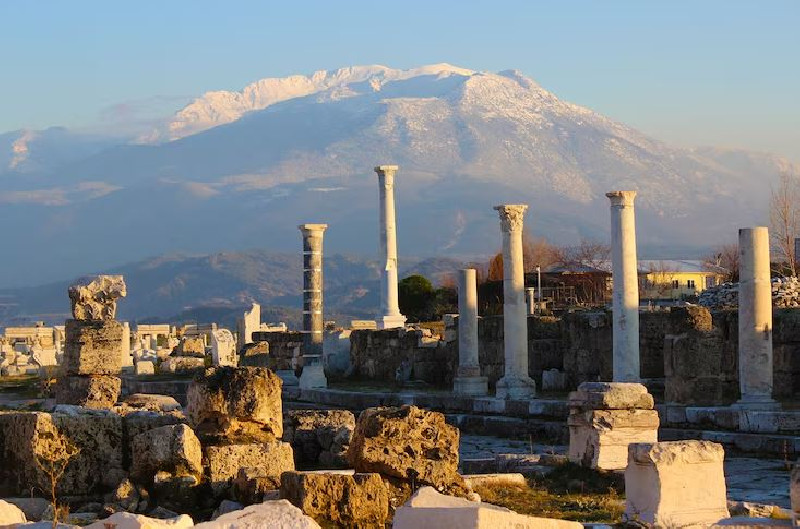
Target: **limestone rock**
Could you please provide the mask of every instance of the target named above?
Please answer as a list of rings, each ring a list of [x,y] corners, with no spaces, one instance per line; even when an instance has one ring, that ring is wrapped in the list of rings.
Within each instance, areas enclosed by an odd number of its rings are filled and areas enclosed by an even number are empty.
[[[196,377],[187,389],[187,415],[191,424],[200,438],[204,443],[270,441],[281,438],[283,433],[281,389],[282,385],[280,378],[271,371],[264,368],[246,367],[214,367],[206,370],[204,374]]]
[[[658,413],[653,410],[599,410],[574,413],[570,413],[567,423],[570,431],[569,459],[586,467],[604,470],[622,470],[628,465],[628,445],[632,443],[657,441],[659,421]]]
[[[286,500],[269,501],[240,510],[225,514],[213,521],[202,523],[195,526],[196,529],[261,529],[265,528],[276,529],[322,529],[315,521]]]
[[[194,476],[198,478],[202,475],[202,449],[199,441],[190,427],[184,424],[179,424],[159,427],[140,434],[133,438],[131,473],[133,478],[143,483],[150,483],[158,472],[167,472],[174,476]]]
[[[5,501],[13,504],[23,511],[27,520],[30,521],[38,521],[42,520],[43,515],[50,505],[50,500],[44,498],[30,497],[16,497],[12,498],[4,498]]]
[[[636,383],[585,382],[580,384],[577,390],[569,394],[569,405],[571,409],[592,410],[628,410],[632,409],[645,410],[652,410],[654,406],[653,397],[649,393],[644,385]]]
[[[211,520],[215,520],[221,516],[221,515],[240,510],[245,506],[238,502],[229,500],[223,500],[211,516]]]
[[[160,365],[160,371],[163,373],[188,373],[203,370],[205,367],[205,359],[191,356],[168,356]]]
[[[14,524],[27,522],[26,516],[22,510],[12,503],[0,499],[0,526],[9,526]]]
[[[119,377],[108,375],[94,375],[72,376],[68,375],[60,377],[54,387],[55,399],[58,404],[74,405],[94,409],[109,409],[116,403],[120,393],[122,381]]]
[[[369,408],[360,414],[349,446],[348,459],[358,473],[377,473],[407,480],[415,479],[418,483],[431,485],[440,490],[464,489],[463,481],[457,472],[458,464],[459,430],[445,423],[443,414],[406,405],[392,408]]]
[[[264,367],[272,369],[277,367],[270,363],[269,346],[269,342],[262,341],[245,344],[241,351],[239,362],[240,366]]]
[[[158,412],[166,412],[181,411],[183,407],[172,397],[167,395],[151,394],[135,393],[124,398],[123,403],[127,408],[134,410],[142,410]]]
[[[344,410],[298,410],[289,412],[289,423],[284,433],[284,440],[290,442],[294,451],[296,465],[300,468],[347,468],[348,464],[346,456],[352,434],[355,427],[355,417],[351,412]]]
[[[252,469],[253,475],[268,479],[274,489],[279,488],[281,473],[294,470],[294,462],[291,446],[287,443],[279,441],[270,441],[259,443],[230,445],[224,446],[204,446],[204,461],[206,468],[206,474],[212,487],[217,491],[227,488],[242,468]]]
[[[432,487],[422,487],[401,507],[396,512],[393,519],[393,529],[420,529],[425,528],[448,529],[460,529],[464,528],[483,529],[509,528],[520,529],[582,529],[583,525],[578,522],[532,517],[519,514],[507,509],[480,502],[474,502],[461,498],[450,497],[437,493]]]
[[[270,492],[277,492],[274,476],[270,477],[262,475],[263,471],[258,468],[244,467],[239,469],[238,473],[232,482],[233,497],[246,505],[260,503],[266,500]]]
[[[106,529],[109,527],[116,529],[186,529],[194,526],[193,521],[190,516],[183,514],[171,519],[163,519],[150,518],[146,516],[123,512],[113,513],[108,519],[100,520],[85,527],[85,529]]]
[[[116,300],[127,295],[126,286],[122,275],[98,275],[100,276],[82,278],[68,288],[68,292],[71,303],[73,317],[77,320],[114,320],[116,313]]]
[[[625,472],[626,507],[624,517],[628,521],[642,522],[659,527],[686,527],[695,526],[706,527],[729,516],[726,499],[726,487],[723,472],[724,451],[721,445],[711,441],[686,441],[631,444],[629,448],[629,462]]]
[[[202,338],[183,337],[173,353],[176,356],[181,356],[205,358],[205,344]]]
[[[107,494],[104,498],[106,505],[114,511],[118,511],[135,512],[138,508],[140,500],[140,495],[138,489],[130,480],[126,478],[116,487],[112,493]]]
[[[231,332],[227,329],[218,329],[211,332],[211,352],[213,364],[219,366],[235,366],[237,363],[237,357],[235,347],[235,340]]]
[[[383,527],[389,514],[388,490],[379,474],[359,474],[351,475],[332,473],[285,472],[281,477],[281,497],[286,499],[316,520],[329,522],[346,527]]]
[[[66,336],[64,352],[63,366],[66,373],[70,375],[96,375],[101,374],[113,375],[121,373],[122,363],[122,344],[124,329],[124,325],[114,320],[94,321],[73,320],[66,320],[65,331]]]

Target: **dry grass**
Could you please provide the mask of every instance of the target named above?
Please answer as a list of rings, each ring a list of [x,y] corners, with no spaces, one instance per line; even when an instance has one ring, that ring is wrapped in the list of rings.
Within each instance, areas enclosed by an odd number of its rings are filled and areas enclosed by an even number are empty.
[[[619,523],[624,509],[622,487],[619,478],[610,473],[596,472],[571,464],[566,464],[557,468],[547,477],[528,480],[527,485],[494,485],[477,487],[475,491],[486,502],[511,509],[519,513],[535,516],[571,520],[584,522]]]

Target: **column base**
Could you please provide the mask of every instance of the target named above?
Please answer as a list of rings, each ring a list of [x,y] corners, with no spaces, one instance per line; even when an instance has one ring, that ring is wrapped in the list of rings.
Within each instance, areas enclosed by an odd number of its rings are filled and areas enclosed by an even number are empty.
[[[500,399],[506,399],[521,400],[534,398],[536,394],[536,384],[534,380],[527,376],[511,375],[507,375],[497,381],[496,390],[496,397]]]
[[[488,395],[488,381],[487,377],[479,376],[470,376],[468,377],[456,377],[454,380],[454,385],[453,389],[455,394],[461,395],[478,396],[483,396]]]
[[[313,363],[315,364],[305,365],[299,379],[299,387],[302,389],[323,388],[327,388],[327,380],[324,371],[324,366],[320,363]]]
[[[402,315],[398,315],[394,316],[387,315],[376,318],[377,329],[388,329],[404,327],[406,321],[406,317]]]
[[[780,403],[768,397],[759,397],[745,397],[731,405],[732,409],[747,411],[771,411],[780,409]]]
[[[285,387],[299,386],[299,380],[296,376],[293,369],[286,369],[284,370],[276,370],[276,374],[282,379],[284,388]]]

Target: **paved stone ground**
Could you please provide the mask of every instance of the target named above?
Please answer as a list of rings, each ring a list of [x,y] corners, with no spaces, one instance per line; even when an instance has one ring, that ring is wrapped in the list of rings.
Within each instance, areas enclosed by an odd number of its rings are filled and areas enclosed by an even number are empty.
[[[726,457],[724,468],[729,500],[746,501],[762,504],[777,505],[784,508],[790,508],[789,491],[789,471],[782,460],[747,458],[741,457]],[[461,436],[460,451],[460,458],[467,459],[490,458],[499,453],[550,453],[561,454],[566,453],[567,447],[537,444],[524,441],[466,434]]]

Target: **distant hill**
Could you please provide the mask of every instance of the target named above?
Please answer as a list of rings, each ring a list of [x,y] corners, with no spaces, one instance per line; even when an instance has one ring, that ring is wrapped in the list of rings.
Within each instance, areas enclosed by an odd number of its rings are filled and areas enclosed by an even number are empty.
[[[132,321],[214,321],[230,326],[254,300],[262,305],[262,321],[285,321],[296,329],[302,322],[302,262],[300,254],[274,253],[263,250],[191,256],[183,255],[162,256],[110,269],[105,272],[125,275],[129,295],[118,303],[119,318]],[[344,324],[351,319],[374,319],[379,303],[379,265],[374,259],[333,254],[324,259],[325,303],[325,318]],[[16,289],[0,290],[0,307],[6,307],[0,314],[0,326],[43,319],[53,323],[61,323],[69,314],[67,288],[72,281],[66,280],[41,286]],[[438,283],[464,265],[460,260],[442,258],[420,259],[401,259],[401,277],[418,272]]]

